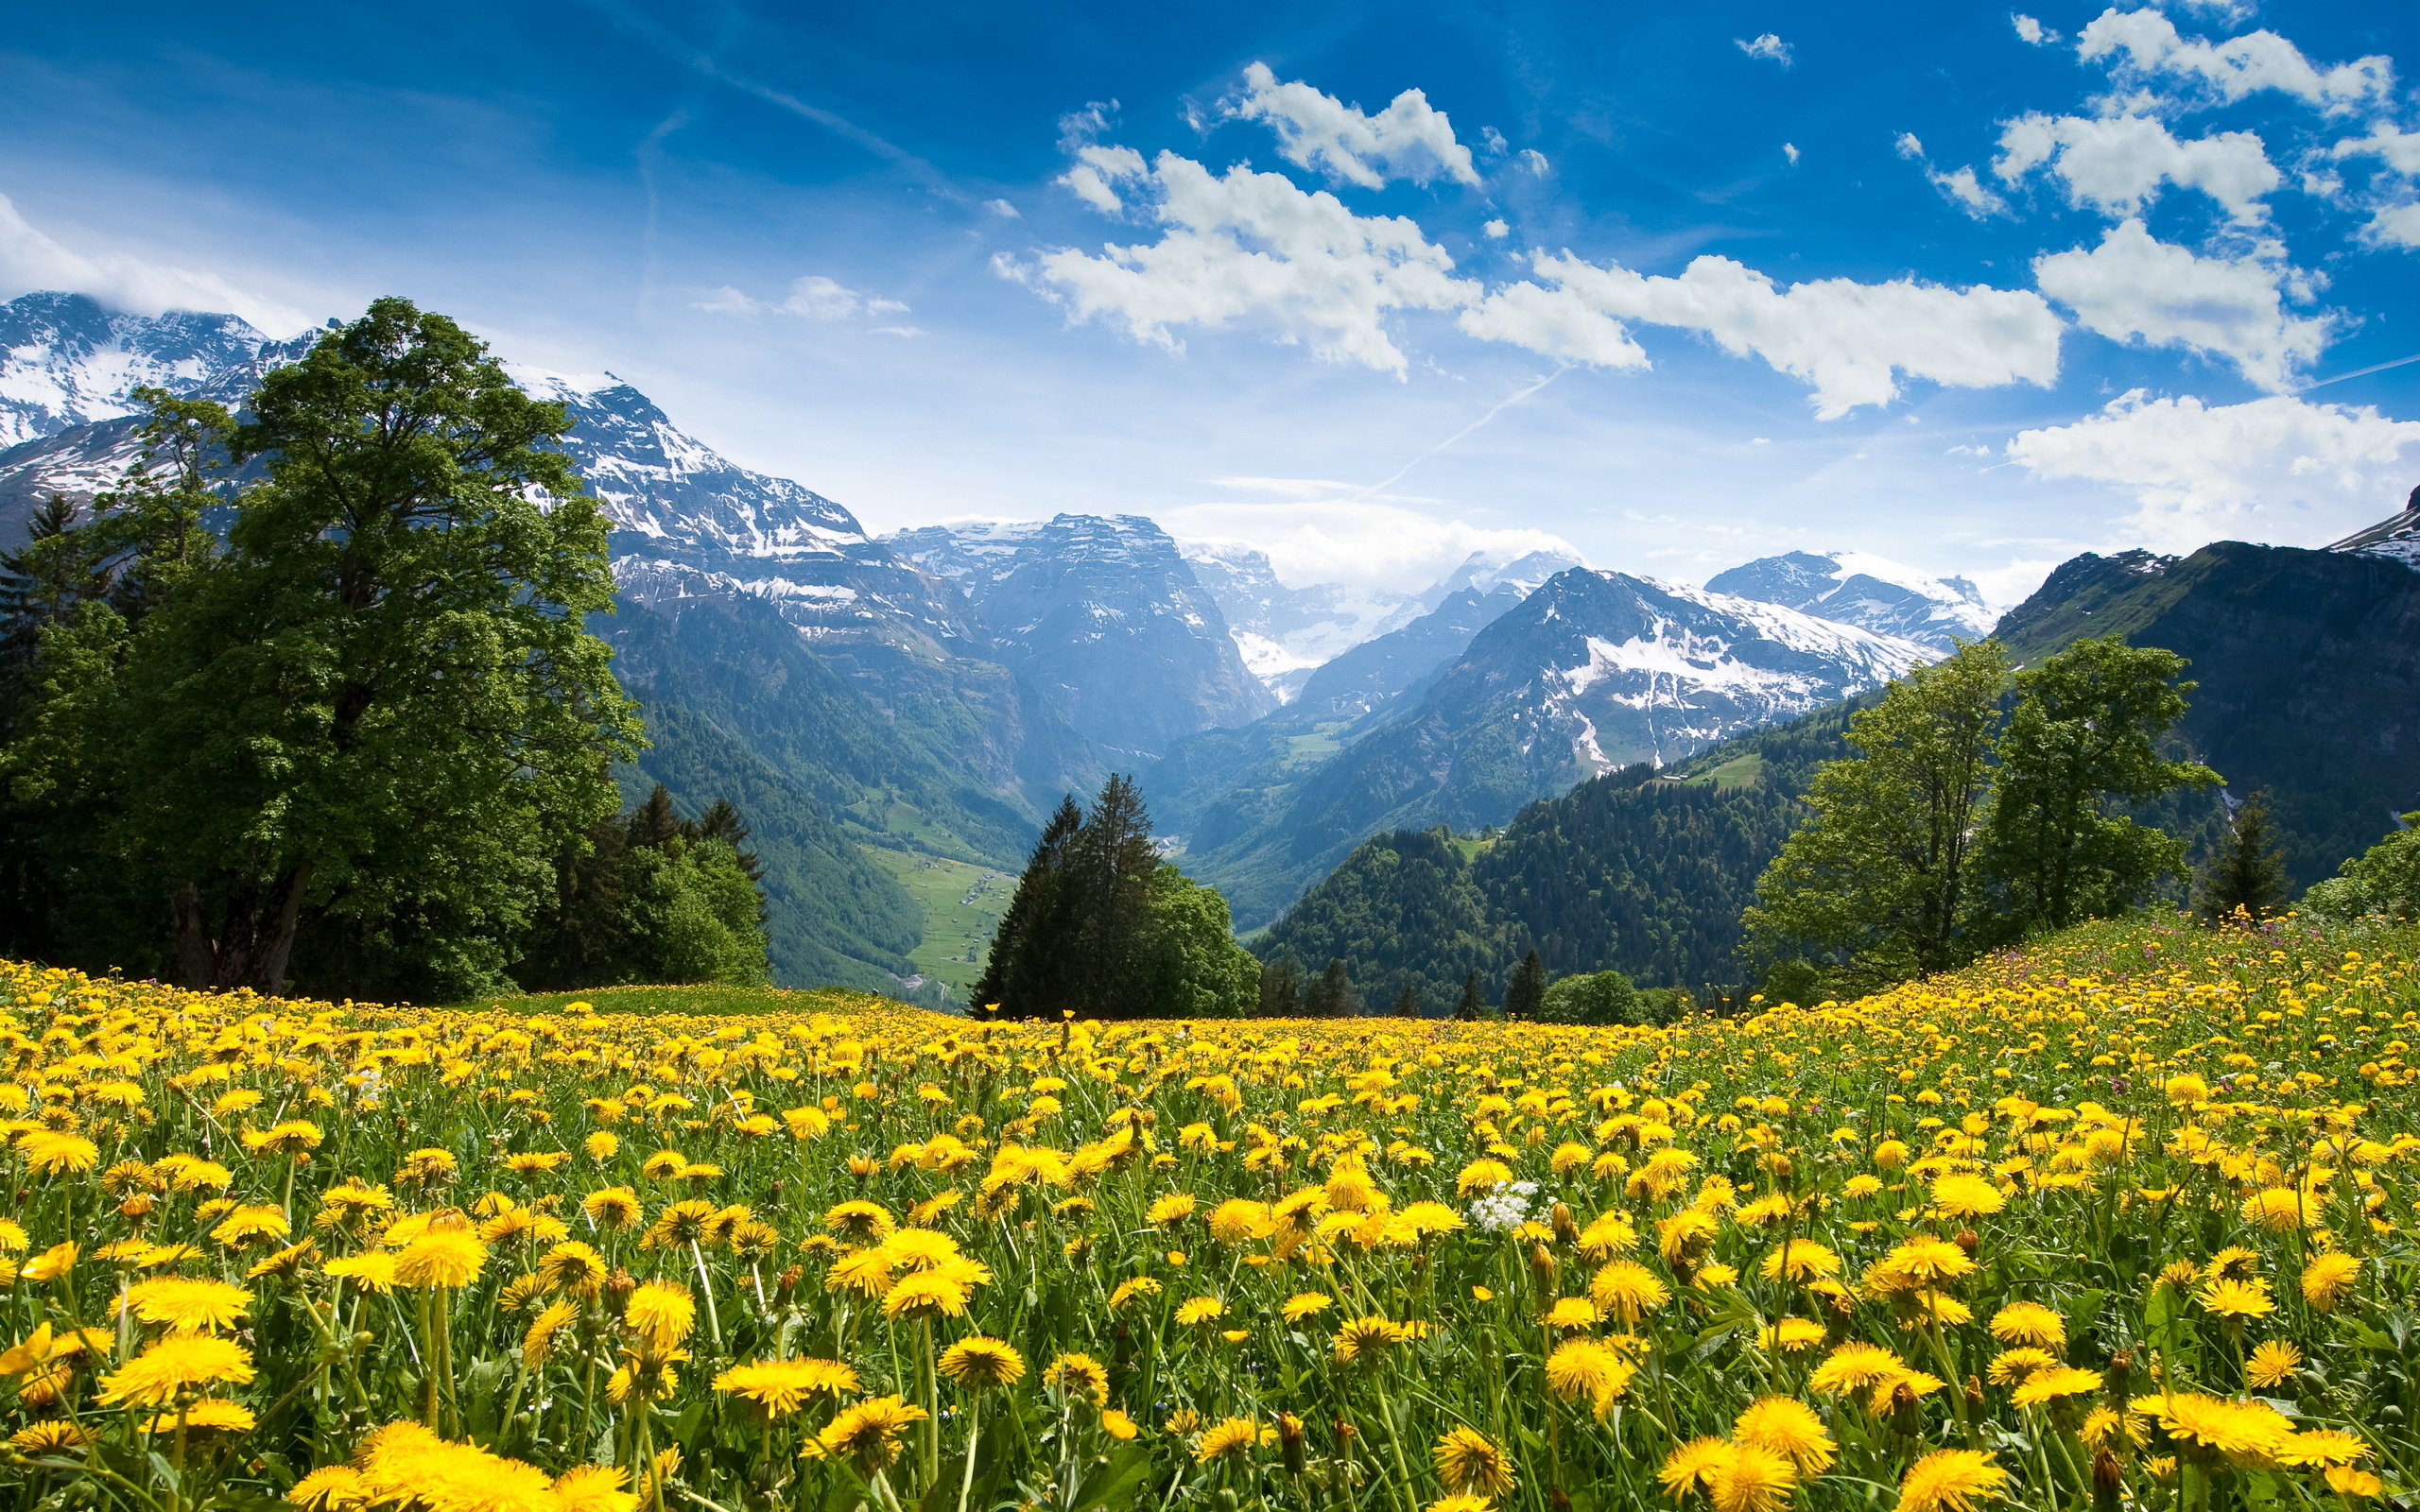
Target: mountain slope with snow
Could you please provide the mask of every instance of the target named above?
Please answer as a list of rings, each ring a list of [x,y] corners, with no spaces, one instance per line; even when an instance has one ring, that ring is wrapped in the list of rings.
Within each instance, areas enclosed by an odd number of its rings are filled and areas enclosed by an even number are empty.
[[[1333,735],[1340,749],[1311,765],[1248,767],[1218,798],[1188,801],[1187,866],[1227,891],[1241,928],[1267,921],[1369,833],[1447,823],[1461,831],[1508,821],[1524,804],[1632,763],[1671,764],[1734,733],[1783,720],[1865,690],[1941,655],[1936,648],[1766,603],[1629,575],[1579,568],[1564,571],[1491,623],[1407,706],[1399,704]]]
[[[1922,642],[1946,653],[1957,639],[1979,639],[1990,633],[1995,618],[1973,583],[1962,577],[1938,578],[1866,552],[1839,551],[1821,554],[1799,552],[1756,559],[1719,574],[1705,584],[1710,592],[1768,603],[1882,634]]]

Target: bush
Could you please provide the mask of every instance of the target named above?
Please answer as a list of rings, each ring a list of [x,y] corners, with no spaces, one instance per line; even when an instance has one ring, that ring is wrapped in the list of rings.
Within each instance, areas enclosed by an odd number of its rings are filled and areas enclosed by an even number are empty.
[[[2402,815],[2403,830],[2386,837],[2360,857],[2345,861],[2337,877],[2318,883],[2307,891],[2302,906],[2304,911],[2331,920],[2347,921],[2371,915],[2405,919],[2420,918],[2420,811]]]

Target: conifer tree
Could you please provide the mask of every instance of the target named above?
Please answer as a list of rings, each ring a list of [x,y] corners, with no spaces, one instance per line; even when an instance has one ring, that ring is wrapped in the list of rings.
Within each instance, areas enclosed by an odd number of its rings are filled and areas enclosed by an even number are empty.
[[[1400,1018],[1419,1018],[1424,1016],[1424,1005],[1416,985],[1407,982],[1397,998],[1392,1010],[1392,1016]]]
[[[1453,1017],[1461,1022],[1476,1022],[1487,1018],[1487,1005],[1480,987],[1478,974],[1475,969],[1466,973]]]
[[[1059,984],[1050,973],[1059,963],[1055,937],[1063,925],[1062,873],[1082,823],[1082,816],[1072,795],[1064,796],[1039,836],[1014,893],[997,926],[985,970],[972,990],[970,1001],[978,1010],[994,1005],[1010,1016],[1033,1017],[1047,1013]]]
[[[2232,916],[2239,909],[2257,920],[2281,910],[2290,891],[2285,863],[2264,790],[2256,790],[2232,813],[2226,832],[2203,868],[2197,889],[2199,911],[2212,921]]]
[[[1506,990],[1504,1009],[1507,1020],[1532,1022],[1537,1020],[1543,1007],[1547,985],[1547,974],[1537,951],[1531,948],[1521,962]]]
[[[1289,952],[1280,952],[1276,957],[1265,965],[1261,975],[1256,1016],[1264,1018],[1294,1018],[1302,1015],[1303,970],[1300,960]]]
[[[1359,997],[1341,958],[1331,958],[1320,975],[1313,981],[1305,994],[1303,1011],[1305,1017],[1324,1019],[1358,1017],[1361,1005]]]

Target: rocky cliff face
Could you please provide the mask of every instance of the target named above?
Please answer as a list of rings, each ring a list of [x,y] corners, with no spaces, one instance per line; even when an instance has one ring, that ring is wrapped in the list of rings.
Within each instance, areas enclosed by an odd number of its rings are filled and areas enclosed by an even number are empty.
[[[1167,533],[1146,517],[1061,515],[1047,522],[928,528],[896,534],[886,542],[908,559],[959,587],[990,633],[995,655],[1045,691],[1108,762],[1134,763],[1160,756],[1173,741],[1202,730],[1245,724],[1275,706],[1276,698],[1246,667],[1221,610]]]
[[[1809,615],[1950,650],[1958,638],[1978,639],[1989,633],[1993,620],[1974,584],[1962,577],[1937,578],[1871,554],[1856,552],[1793,553],[1754,560],[1707,580],[1708,591],[1794,609]]]

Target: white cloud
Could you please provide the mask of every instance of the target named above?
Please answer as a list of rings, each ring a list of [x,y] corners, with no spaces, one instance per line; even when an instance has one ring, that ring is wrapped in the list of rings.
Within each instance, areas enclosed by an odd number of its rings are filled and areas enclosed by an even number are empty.
[[[2157,195],[2164,180],[2201,190],[2219,201],[2238,223],[2256,223],[2267,215],[2260,198],[2276,189],[2282,177],[2267,158],[2261,138],[2248,130],[2228,131],[2195,140],[2177,140],[2160,121],[2133,114],[2095,118],[2030,113],[2004,124],[1994,171],[2003,181],[2014,183],[2043,165],[2065,181],[2071,204],[2092,206],[2112,216],[2134,215]]]
[[[1115,201],[1109,177],[1139,198],[1167,231],[1154,245],[1106,246],[1101,256],[1060,249],[1028,266],[995,257],[994,269],[1036,284],[1065,301],[1077,318],[1114,318],[1138,338],[1176,349],[1173,326],[1219,327],[1255,314],[1274,318],[1290,336],[1297,327],[1311,330],[1317,355],[1403,374],[1408,363],[1382,325],[1395,309],[1458,309],[1477,296],[1478,285],[1452,277],[1452,259],[1408,218],[1355,215],[1328,192],[1306,193],[1284,176],[1238,165],[1218,178],[1198,163],[1164,151],[1150,167],[1128,149],[1111,148],[1083,163],[1104,178],[1102,192]]]
[[[1582,557],[1567,541],[1543,530],[1485,528],[1374,500],[1340,500],[1282,503],[1219,501],[1158,511],[1155,518],[1179,540],[1245,542],[1267,553],[1281,580],[1297,585],[1331,580],[1355,587],[1417,587],[1438,580],[1476,551],[1490,551],[1510,558],[1540,549]]]
[[[789,296],[779,301],[758,301],[727,284],[715,290],[704,300],[693,302],[691,307],[711,313],[749,316],[780,315],[822,321],[845,320],[862,314],[874,315],[906,313],[910,307],[902,301],[862,294],[822,275],[805,275],[794,281]],[[892,335],[904,328],[890,328]]]
[[[983,207],[987,212],[1004,218],[1014,219],[1021,218],[1020,213],[1012,203],[1004,198],[994,198],[983,201]]]
[[[2376,240],[2403,247],[2420,248],[2420,202],[2380,209],[2364,229]]]
[[[2021,13],[2012,13],[2010,20],[2020,40],[2037,47],[2059,40],[2059,33],[2045,26],[2033,17]]]
[[[2003,611],[2016,606],[2037,590],[2059,562],[2053,559],[2012,558],[2004,567],[1967,571],[1962,575],[1974,585],[1988,609]]]
[[[1255,61],[1245,68],[1246,94],[1230,108],[1238,118],[1267,121],[1278,134],[1281,155],[1300,167],[1322,169],[1335,178],[1374,190],[1395,176],[1423,185],[1441,176],[1473,186],[1480,182],[1468,148],[1457,142],[1447,115],[1432,108],[1420,89],[1406,89],[1380,113],[1373,117],[1303,82],[1279,82],[1266,64]]]
[[[1616,369],[1643,369],[1650,366],[1649,357],[1615,318],[1568,286],[1550,289],[1526,280],[1494,291],[1461,315],[1457,323],[1466,334],[1481,339],[1505,342],[1563,360]]]
[[[1149,169],[1143,157],[1132,149],[1119,146],[1086,145],[1074,149],[1079,162],[1056,180],[1102,213],[1114,215],[1122,212],[1123,205],[1112,185],[1115,180],[1144,176]]]
[[[1895,149],[1900,157],[1919,162],[1928,182],[1975,218],[1981,219],[1991,215],[2008,214],[2008,207],[2000,198],[1980,184],[1973,168],[1967,165],[1947,173],[1936,169],[1926,155],[1920,140],[1911,133],[1903,132],[1895,141]]]
[[[1543,153],[1533,148],[1525,148],[1516,156],[1516,161],[1535,177],[1544,178],[1551,171],[1549,162]]]
[[[1357,486],[1341,480],[1258,476],[1233,476],[1210,480],[1213,487],[1222,490],[1274,494],[1291,498],[1308,499],[1352,492]]]
[[[1860,404],[1885,404],[1898,395],[1900,374],[1955,387],[1994,387],[2020,381],[2048,385],[2056,378],[2062,323],[2040,296],[2029,290],[1960,289],[1902,279],[1873,285],[1834,278],[1781,287],[1769,277],[1722,256],[1700,256],[1677,278],[1642,275],[1615,264],[1600,268],[1565,253],[1533,256],[1533,267],[1556,288],[1523,284],[1499,291],[1461,318],[1465,331],[1517,342],[1552,355],[1621,367],[1629,338],[1616,322],[1626,319],[1699,331],[1736,355],[1753,354],[1811,385],[1818,419],[1837,419]]]
[[[2314,64],[2291,43],[2266,28],[2217,43],[2183,37],[2168,17],[2151,7],[2123,12],[2112,7],[2087,26],[2079,38],[2078,55],[2086,61],[2108,58],[2120,72],[2153,77],[2165,76],[2185,84],[2195,98],[2172,103],[2228,104],[2264,89],[2279,90],[2330,113],[2346,112],[2370,103],[2387,103],[2393,96],[2393,60],[2377,54],[2324,69]]]
[[[164,265],[116,250],[86,253],[72,250],[26,221],[7,196],[0,194],[0,300],[38,290],[86,294],[107,307],[130,314],[156,315],[177,309],[237,315],[260,331],[281,338],[295,335],[317,322],[278,300],[239,288],[217,274]]]
[[[1484,234],[1491,239],[1502,239],[1509,235],[1510,229],[1508,223],[1499,217],[1485,222],[1482,228]]]
[[[1735,39],[1735,44],[1749,57],[1775,61],[1787,68],[1792,65],[1794,50],[1791,44],[1785,42],[1775,34],[1764,33],[1752,40]]]
[[[2374,125],[2369,136],[2341,140],[2330,147],[2330,154],[2339,160],[2356,156],[2374,156],[2381,159],[2389,167],[2401,174],[2420,176],[2420,131],[2406,132],[2388,123],[2381,122]]]
[[[2254,384],[2274,390],[2290,387],[2297,369],[2314,360],[2326,344],[2330,321],[2291,316],[2284,309],[2287,293],[2308,298],[2309,281],[2282,260],[2282,248],[2268,242],[2242,258],[2200,257],[2185,247],[2157,242],[2138,218],[2109,228],[2097,249],[2078,249],[2035,259],[2036,284],[2048,296],[2074,310],[2084,327],[2121,342],[2141,340],[2152,346],[2178,347],[2226,357]]]
[[[2322,545],[2397,511],[2420,457],[2420,422],[2390,420],[2372,407],[2316,404],[2283,396],[2213,407],[2193,396],[2153,400],[2135,389],[2075,424],[2022,432],[2009,441],[2005,453],[2040,479],[2100,481],[2130,492],[2141,507],[2131,523],[2148,544],[2187,551],[2231,532],[2280,544]]]
[[[1782,149],[1788,160],[1794,166],[1801,159],[1801,151],[1793,144],[1786,142]]]

